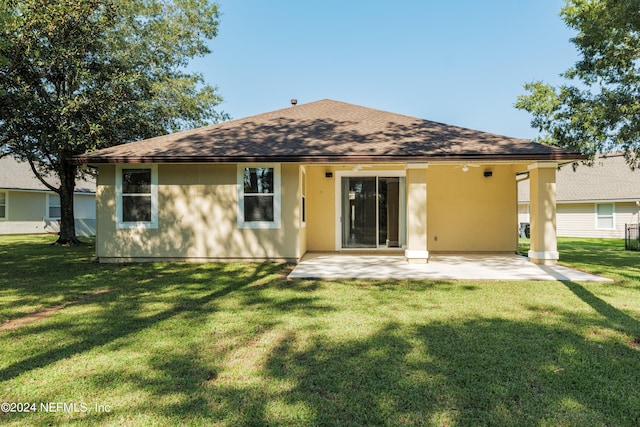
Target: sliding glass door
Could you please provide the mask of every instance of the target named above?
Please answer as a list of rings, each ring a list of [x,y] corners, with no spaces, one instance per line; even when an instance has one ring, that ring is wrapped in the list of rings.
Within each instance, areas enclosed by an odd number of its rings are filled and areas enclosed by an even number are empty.
[[[400,248],[404,242],[404,177],[388,177],[367,176],[363,177],[342,177],[341,184],[341,196],[342,248]]]

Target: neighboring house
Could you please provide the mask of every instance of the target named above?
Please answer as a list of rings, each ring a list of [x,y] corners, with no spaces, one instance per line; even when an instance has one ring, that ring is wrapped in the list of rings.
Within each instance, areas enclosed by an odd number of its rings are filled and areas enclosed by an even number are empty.
[[[624,157],[618,154],[610,154],[606,157],[598,157],[592,166],[581,165],[574,171],[571,165],[564,166],[557,172],[557,236],[576,237],[625,238],[625,223],[639,224],[640,198],[640,170],[632,171],[626,163]],[[519,187],[519,222],[529,222],[529,187],[525,181]]]
[[[206,127],[117,146],[73,158],[74,162],[98,167],[96,253],[101,262],[160,260],[278,260],[299,261],[307,251],[403,251],[410,262],[426,262],[431,252],[517,252],[517,172],[530,171],[533,190],[531,259],[538,263],[554,263],[558,258],[554,222],[547,209],[556,201],[553,186],[557,164],[579,160],[584,156],[553,147],[330,100],[323,100]]]
[[[27,162],[20,162],[10,156],[0,157],[0,235],[11,234],[59,233],[60,207],[60,198],[56,193],[51,191],[41,182],[37,179]],[[78,236],[95,235],[95,182],[79,180],[76,186],[76,191],[74,195],[74,210],[76,222],[76,232]],[[55,186],[59,186],[59,180],[54,177],[47,177],[47,182]]]

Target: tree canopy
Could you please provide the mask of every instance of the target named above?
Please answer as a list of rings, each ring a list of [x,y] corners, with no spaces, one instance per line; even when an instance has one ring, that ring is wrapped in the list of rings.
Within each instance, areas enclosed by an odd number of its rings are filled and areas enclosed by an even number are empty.
[[[187,65],[192,58],[211,53],[206,42],[217,35],[219,15],[218,6],[205,0],[55,0],[43,2],[39,0],[6,0],[0,7],[0,154],[10,154],[31,164],[34,171],[47,187],[60,194],[62,209],[60,243],[76,242],[73,220],[73,190],[79,170],[66,159],[89,151],[220,121],[226,116],[214,109],[222,101],[215,88],[205,83],[201,74],[187,72]],[[42,177],[53,171],[60,179],[60,186],[53,186]]]
[[[543,142],[578,151],[593,158],[598,154],[616,151],[623,152],[629,165],[633,168],[640,166],[640,0],[566,0],[560,16],[570,28],[576,30],[577,34],[571,41],[577,48],[580,58],[572,67],[562,74],[567,83],[555,87],[540,81],[528,83],[524,88],[530,93],[519,97],[515,107],[530,112],[533,116],[531,124],[542,132]]]

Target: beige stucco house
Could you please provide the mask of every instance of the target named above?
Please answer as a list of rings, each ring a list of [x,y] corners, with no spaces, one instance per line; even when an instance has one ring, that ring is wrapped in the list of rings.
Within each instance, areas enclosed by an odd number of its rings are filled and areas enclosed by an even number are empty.
[[[37,179],[28,163],[18,161],[10,156],[0,157],[0,235],[17,234],[42,234],[59,232],[60,212],[60,198],[55,192],[51,191],[41,182]],[[90,179],[81,179],[77,181],[74,196],[75,227],[77,236],[84,236],[95,235],[96,215],[95,182]],[[59,180],[54,176],[47,176],[47,180],[51,185],[59,186]]]
[[[410,262],[426,262],[433,252],[513,253],[517,251],[517,173],[530,172],[532,235],[530,257],[536,263],[553,263],[558,259],[555,216],[555,177],[558,164],[582,159],[582,155],[531,142],[329,100],[321,100],[259,115],[109,148],[74,158],[75,162],[98,167],[96,256],[103,262],[159,260],[276,260],[299,261],[306,252],[402,251]]]
[[[556,220],[558,236],[604,238],[625,238],[625,224],[640,224],[640,170],[631,170],[621,154],[612,153],[597,158],[591,166],[581,165],[575,169],[568,165],[561,168],[557,173]],[[518,187],[519,222],[528,222],[530,201],[529,186],[528,181],[522,181]]]

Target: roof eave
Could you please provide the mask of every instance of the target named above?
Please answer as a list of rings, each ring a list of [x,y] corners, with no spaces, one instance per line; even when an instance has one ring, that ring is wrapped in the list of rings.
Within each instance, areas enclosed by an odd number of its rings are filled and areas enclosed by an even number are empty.
[[[400,162],[416,163],[420,162],[491,161],[547,161],[568,162],[586,160],[587,156],[575,153],[518,154],[508,154],[500,155],[471,153],[471,154],[413,155],[326,155],[282,156],[108,156],[79,156],[69,159],[71,163],[79,165],[84,164],[124,164],[129,163],[133,164],[146,163],[325,163],[329,162],[352,163],[377,163]]]

